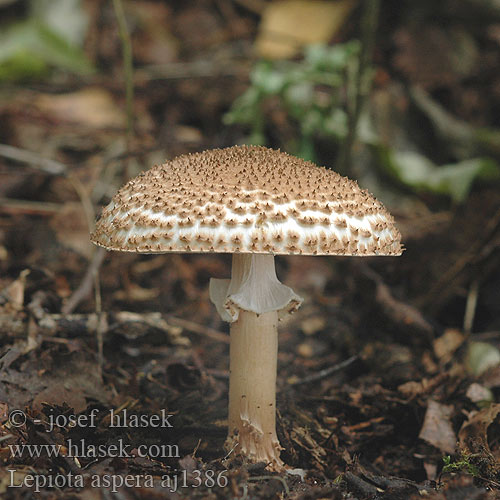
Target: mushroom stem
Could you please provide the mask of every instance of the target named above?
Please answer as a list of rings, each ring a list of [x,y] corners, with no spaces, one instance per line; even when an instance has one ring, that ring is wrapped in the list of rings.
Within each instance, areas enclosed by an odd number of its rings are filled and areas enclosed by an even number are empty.
[[[247,311],[240,311],[238,320],[231,324],[229,406],[229,430],[227,446],[246,457],[253,462],[267,462],[272,469],[283,468],[283,463],[279,457],[281,448],[276,433],[276,383],[278,340],[277,330],[278,318],[277,310],[261,314]]]
[[[284,468],[279,456],[281,448],[276,433],[276,388],[278,337],[277,327],[279,314],[297,309],[303,300],[289,288],[281,283],[276,276],[273,254],[233,254],[232,273],[231,280],[212,279],[210,283],[210,296],[222,318],[231,323],[230,360],[229,417],[229,429],[227,447],[244,456],[252,462],[266,462],[271,469],[278,470]]]

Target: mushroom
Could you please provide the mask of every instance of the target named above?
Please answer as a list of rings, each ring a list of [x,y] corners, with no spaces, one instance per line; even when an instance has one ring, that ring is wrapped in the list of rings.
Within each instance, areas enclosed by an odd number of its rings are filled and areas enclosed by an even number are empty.
[[[222,319],[230,323],[230,374],[227,448],[253,462],[267,462],[269,469],[280,470],[285,466],[279,456],[281,448],[276,433],[276,383],[278,340],[277,329],[279,315],[295,311],[303,299],[277,279],[274,264],[274,255],[350,255],[357,256],[400,255],[402,251],[399,233],[390,214],[373,196],[354,182],[330,170],[279,151],[253,146],[236,146],[180,156],[162,165],[157,165],[130,181],[118,191],[102,214],[91,237],[92,242],[110,250],[150,253],[185,252],[216,252],[233,254],[231,280],[211,279],[210,297]]]

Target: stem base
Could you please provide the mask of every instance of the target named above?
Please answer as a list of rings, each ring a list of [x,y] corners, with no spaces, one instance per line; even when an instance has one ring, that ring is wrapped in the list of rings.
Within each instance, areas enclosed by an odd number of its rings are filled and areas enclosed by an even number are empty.
[[[276,433],[276,383],[278,338],[277,333],[278,315],[277,310],[261,314],[240,310],[238,321],[231,323],[229,408],[229,432],[226,446],[247,458],[252,462],[267,462],[269,468],[280,470],[284,467],[279,456],[281,448]]]

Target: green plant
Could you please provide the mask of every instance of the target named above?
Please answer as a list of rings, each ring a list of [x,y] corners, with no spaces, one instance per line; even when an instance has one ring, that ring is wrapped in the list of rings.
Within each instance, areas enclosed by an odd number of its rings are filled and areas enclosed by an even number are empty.
[[[314,161],[314,136],[332,137],[339,142],[347,136],[348,118],[344,101],[344,95],[352,85],[353,75],[357,69],[360,45],[357,39],[349,42],[332,46],[320,45],[311,45],[305,49],[304,58],[299,61],[258,61],[250,75],[250,86],[246,92],[238,98],[224,118],[225,124],[242,124],[250,127],[249,142],[253,144],[266,144],[266,125],[267,119],[265,107],[269,100],[277,100],[280,106],[299,129],[299,136],[295,138],[296,146],[291,148],[300,156]]]
[[[396,179],[416,191],[425,191],[447,196],[457,203],[463,202],[467,197],[475,180],[480,179],[484,181],[494,181],[500,179],[500,170],[496,161],[488,157],[466,159],[451,164],[437,165],[424,155],[414,151],[400,151],[377,143],[376,147],[379,153],[379,163]]]
[[[92,72],[92,66],[85,56],[81,47],[86,29],[86,23],[85,14],[79,0],[31,0],[28,18],[3,27],[0,36],[0,81],[16,81],[45,77],[51,67],[79,74],[86,74]]]
[[[443,459],[444,465],[441,473],[451,473],[456,472],[465,471],[475,477],[477,477],[480,475],[478,467],[471,462],[473,455],[462,452],[460,459],[453,462],[451,456],[444,456]]]

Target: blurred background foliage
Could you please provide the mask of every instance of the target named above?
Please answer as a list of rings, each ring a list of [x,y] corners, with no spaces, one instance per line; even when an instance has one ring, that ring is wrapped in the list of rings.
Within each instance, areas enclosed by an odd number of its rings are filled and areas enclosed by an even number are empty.
[[[239,125],[242,132],[239,141],[282,147],[297,155],[335,167],[343,173],[355,176],[375,191],[379,190],[377,179],[381,176],[391,177],[395,183],[419,193],[428,192],[447,197],[454,202],[463,202],[475,180],[498,182],[499,176],[500,131],[494,117],[478,127],[444,109],[442,101],[484,77],[485,65],[493,63],[491,47],[499,44],[499,30],[494,22],[487,30],[479,31],[477,27],[489,10],[498,15],[494,4],[476,0],[474,23],[462,18],[465,6],[455,10],[456,2],[445,2],[448,7],[432,8],[426,1],[413,11],[405,2],[395,10],[393,1],[384,4],[379,14],[379,1],[366,3],[378,6],[367,16],[362,13],[371,9],[352,0],[325,1],[284,0],[280,2],[258,2],[260,19],[253,49],[253,67],[250,71],[248,88],[236,98],[223,118],[225,126]],[[82,0],[4,0],[0,6],[6,11],[0,37],[0,82],[21,82],[49,79],[54,70],[89,76],[99,61],[91,61],[85,53],[85,42],[89,33],[89,6]],[[141,14],[141,2],[126,3],[128,20],[133,37],[154,25],[147,10],[151,4],[157,10],[163,2],[149,2]],[[167,55],[179,52],[167,22],[158,42],[168,44]],[[388,44],[381,30],[389,25],[397,11],[402,19]],[[391,69],[378,65],[385,52],[391,56]],[[167,3],[165,16],[169,15],[179,6]],[[479,95],[469,95],[469,101],[485,99]],[[495,80],[493,98],[499,98]],[[155,33],[161,33],[161,26],[155,25]],[[349,136],[358,134],[355,142]],[[400,77],[393,80],[391,73]]]
[[[26,14],[23,19],[17,19],[11,22],[4,22],[0,36],[0,81],[24,81],[47,77],[51,68],[56,68],[73,72],[77,74],[89,74],[92,70],[92,65],[86,57],[83,50],[83,44],[87,31],[88,17],[82,7],[80,0],[30,0],[26,6]]]
[[[416,27],[409,34],[402,30],[394,36],[401,48],[394,58],[398,70],[417,80],[393,84],[395,88],[387,90],[397,98],[407,98],[409,110],[404,114],[390,108],[394,103],[383,103],[380,89],[374,88],[372,98],[362,102],[359,118],[360,124],[356,156],[358,167],[353,174],[369,185],[373,182],[373,170],[389,175],[400,184],[417,192],[429,192],[447,197],[456,204],[465,200],[475,180],[498,182],[500,178],[499,159],[500,130],[494,127],[477,129],[448,113],[426,91],[473,77],[478,68],[480,42],[462,27],[451,26],[438,31],[426,21],[422,29],[430,31],[429,52],[415,46]],[[245,124],[250,131],[246,141],[257,144],[268,144],[272,136],[273,114],[279,109],[287,122],[292,122],[296,133],[285,144],[286,149],[307,159],[317,161],[315,143],[329,140],[338,145],[338,160],[349,130],[349,116],[356,98],[356,79],[362,78],[367,89],[360,91],[370,93],[369,85],[377,73],[373,65],[365,69],[360,68],[362,31],[357,39],[331,45],[304,45],[300,59],[292,61],[276,58],[282,53],[274,47],[262,44],[262,31],[256,44],[262,59],[256,63],[250,75],[250,85],[247,91],[236,100],[225,117],[225,124]],[[264,16],[264,23],[271,32],[292,37],[296,19],[304,15],[302,2],[281,2],[283,10],[288,10],[289,26],[274,16],[275,26]],[[343,18],[325,30],[318,29],[328,41],[350,13],[349,9],[340,9],[329,13],[330,17],[322,18],[320,13],[315,23],[330,22],[333,15]],[[436,144],[438,151],[423,150],[418,143],[426,132]],[[349,174],[349,167],[337,160],[335,167]],[[427,82],[417,70],[419,64],[430,76]],[[446,63],[442,66],[432,62],[436,55]],[[367,147],[372,154],[369,159],[359,150]],[[368,35],[364,43],[373,43],[375,38]],[[317,35],[317,23],[309,28]],[[290,14],[292,9],[298,9],[297,17]],[[407,118],[410,113],[414,115],[412,121]],[[358,168],[368,163],[369,168]],[[345,5],[355,2],[338,2]],[[427,129],[422,131],[422,121]],[[371,23],[376,29],[377,21]],[[382,73],[379,77],[388,78]]]
[[[338,143],[347,137],[348,125],[347,115],[343,105],[343,93],[351,81],[353,70],[357,65],[359,54],[359,42],[354,40],[343,44],[338,44],[332,47],[321,45],[310,45],[305,48],[304,56],[301,61],[284,61],[272,62],[268,60],[259,60],[250,74],[250,86],[244,94],[237,98],[231,109],[225,116],[225,123],[247,125],[250,130],[248,143],[267,145],[266,131],[269,126],[269,118],[266,114],[266,105],[275,105],[284,111],[286,119],[292,122],[297,130],[297,135],[287,149],[292,150],[298,155],[310,160],[316,160],[314,141],[317,137],[330,138]]]
[[[494,1],[476,0],[436,2],[331,0],[206,0],[185,2],[154,0],[0,0],[0,142],[63,162],[82,185],[91,207],[101,206],[124,180],[155,163],[185,152],[246,142],[281,148],[353,177],[385,202],[398,217],[406,239],[420,238],[438,231],[444,221],[467,209],[471,194],[500,186],[500,10]],[[68,194],[58,179],[41,179],[26,186],[21,175],[7,168],[0,173],[0,197],[49,202],[65,200]],[[93,252],[85,239],[92,210],[86,209],[86,220],[76,215],[73,239],[62,234],[60,241],[87,257]],[[481,204],[484,217],[495,208],[490,194]],[[81,200],[71,193],[72,204]],[[64,206],[72,214],[76,207]]]

